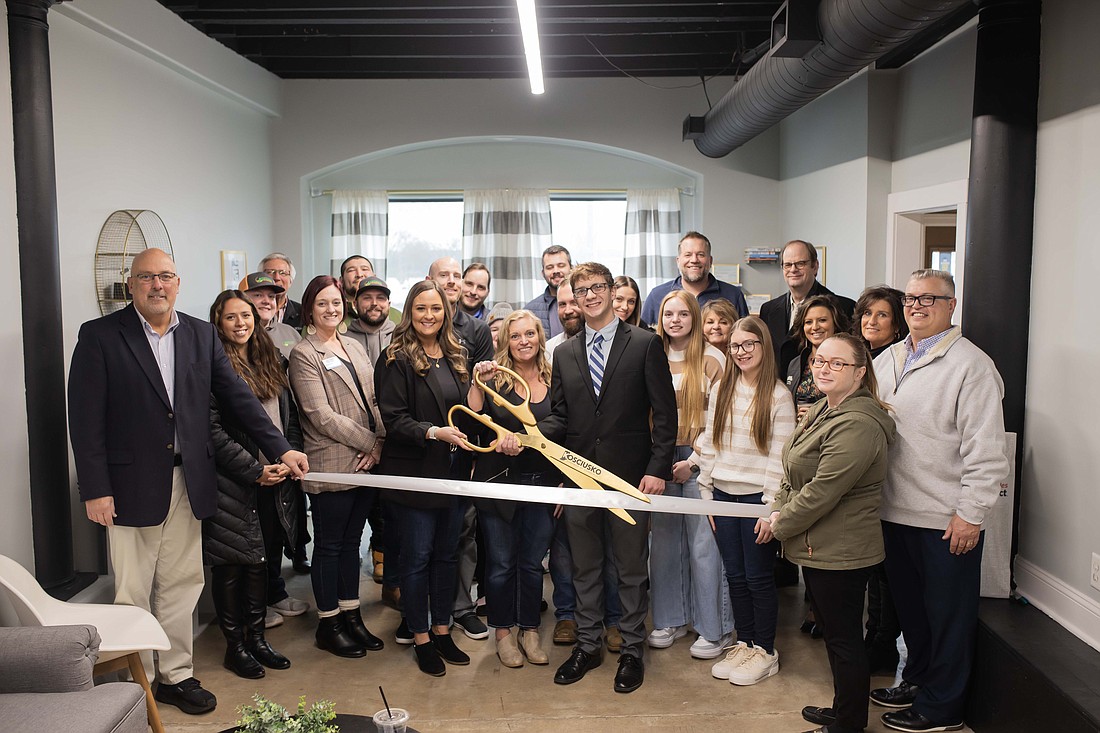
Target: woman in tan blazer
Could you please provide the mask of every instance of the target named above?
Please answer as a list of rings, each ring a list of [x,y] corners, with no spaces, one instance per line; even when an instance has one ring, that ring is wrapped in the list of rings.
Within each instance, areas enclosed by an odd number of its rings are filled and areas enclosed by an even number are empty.
[[[343,335],[344,303],[337,279],[319,275],[309,283],[303,296],[302,316],[307,336],[291,351],[289,375],[299,405],[304,447],[314,471],[348,473],[372,470],[381,456],[385,431],[375,398],[373,368],[361,344]],[[367,650],[380,650],[384,643],[365,628],[359,608],[359,548],[366,519],[376,500],[376,489],[344,484],[305,482],[304,489],[312,494],[314,542],[311,577],[320,619],[316,635],[317,646],[341,657],[363,657]]]

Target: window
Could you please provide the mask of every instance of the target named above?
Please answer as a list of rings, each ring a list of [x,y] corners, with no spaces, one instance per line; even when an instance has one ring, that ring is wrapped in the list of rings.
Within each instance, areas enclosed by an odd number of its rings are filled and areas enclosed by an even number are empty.
[[[624,240],[626,205],[625,197],[613,199],[557,199],[551,198],[552,239],[554,244],[563,246],[568,249],[574,264],[590,261],[604,263],[615,275],[622,274],[624,261]]]

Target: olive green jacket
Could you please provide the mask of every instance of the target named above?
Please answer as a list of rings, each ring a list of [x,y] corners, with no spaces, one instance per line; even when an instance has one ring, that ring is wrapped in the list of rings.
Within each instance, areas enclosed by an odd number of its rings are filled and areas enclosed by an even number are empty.
[[[782,541],[785,555],[794,563],[818,569],[845,570],[872,566],[885,559],[879,515],[881,491],[886,474],[888,444],[894,440],[895,423],[866,389],[861,388],[848,397],[835,409],[830,409],[825,398],[812,406],[784,446],[783,457],[784,476],[772,508],[781,513],[773,526],[775,537]]]

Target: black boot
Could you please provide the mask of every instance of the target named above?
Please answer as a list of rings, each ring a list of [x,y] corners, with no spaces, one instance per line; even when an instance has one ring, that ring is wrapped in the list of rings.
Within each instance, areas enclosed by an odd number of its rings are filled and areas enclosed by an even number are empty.
[[[265,625],[268,576],[268,568],[264,563],[245,567],[244,571],[246,590],[247,613],[246,618],[245,647],[255,660],[265,667],[282,670],[290,667],[291,663],[286,657],[273,649],[265,638]]]
[[[362,620],[360,607],[349,610],[345,610],[341,612],[348,633],[351,637],[368,651],[378,651],[384,647],[384,642],[369,631]]]
[[[348,632],[341,614],[320,618],[316,633],[316,643],[318,647],[341,657],[357,658],[364,656],[366,652],[365,648],[352,638]]]
[[[414,649],[418,666],[421,671],[435,677],[440,677],[446,675],[446,670],[444,662],[434,643],[430,640],[422,644],[415,644]]]
[[[236,565],[212,566],[212,597],[218,614],[220,627],[227,641],[227,647],[223,663],[226,668],[243,678],[256,679],[266,676],[264,668],[252,655],[245,646],[246,607],[244,574],[246,566]]]

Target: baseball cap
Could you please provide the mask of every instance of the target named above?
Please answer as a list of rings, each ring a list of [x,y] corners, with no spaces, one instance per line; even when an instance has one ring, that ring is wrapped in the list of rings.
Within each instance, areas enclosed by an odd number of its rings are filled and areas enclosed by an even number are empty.
[[[282,293],[286,290],[276,283],[272,277],[263,272],[256,272],[248,275],[239,282],[238,289],[245,292],[262,288],[269,288],[273,289],[275,293]]]
[[[355,297],[358,298],[361,294],[370,289],[375,289],[383,291],[388,298],[391,292],[385,281],[375,276],[371,276],[361,280],[356,291]]]

